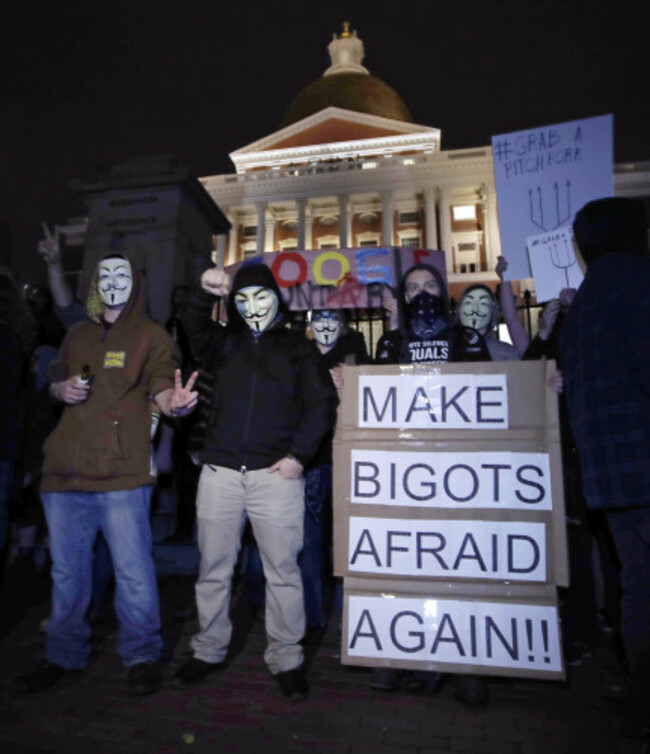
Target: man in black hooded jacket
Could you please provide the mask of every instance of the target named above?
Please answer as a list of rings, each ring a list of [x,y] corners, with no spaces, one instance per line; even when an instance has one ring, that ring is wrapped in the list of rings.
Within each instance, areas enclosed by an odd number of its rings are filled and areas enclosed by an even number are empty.
[[[196,683],[223,665],[233,629],[228,615],[232,578],[245,522],[249,518],[260,551],[266,578],[266,662],[288,700],[304,698],[309,688],[303,672],[304,599],[298,557],[303,545],[304,487],[303,470],[316,454],[323,439],[334,424],[337,396],[331,380],[305,337],[285,328],[286,306],[270,269],[262,263],[244,264],[235,276],[227,304],[228,326],[215,325],[210,316],[215,296],[225,296],[231,288],[228,274],[215,268],[205,271],[201,279],[202,290],[189,298],[183,320],[197,364],[214,377],[214,386],[200,461],[203,465],[197,497],[198,542],[202,557],[196,592],[200,629],[190,642],[195,655],[175,674],[180,686]]]

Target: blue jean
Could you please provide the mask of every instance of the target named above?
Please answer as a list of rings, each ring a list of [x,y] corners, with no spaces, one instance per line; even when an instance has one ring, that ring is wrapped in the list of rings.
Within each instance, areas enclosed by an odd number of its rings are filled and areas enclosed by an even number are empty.
[[[305,476],[304,546],[299,560],[305,596],[305,606],[307,625],[313,628],[323,628],[327,623],[324,582],[326,568],[331,512],[332,488],[332,463],[325,463],[308,469]]]
[[[59,492],[41,493],[48,525],[52,563],[52,608],[48,623],[46,656],[49,661],[68,669],[81,669],[86,667],[90,650],[91,631],[86,616],[91,596],[93,548],[98,532],[103,532],[112,556],[116,576],[115,609],[120,624],[116,644],[118,654],[125,665],[130,666],[140,662],[157,661],[162,653],[162,642],[158,593],[153,558],[149,514],[152,486],[143,486],[135,489],[109,492]]]
[[[91,597],[89,607],[89,617],[92,619],[98,616],[101,612],[106,592],[113,577],[113,564],[109,548],[105,537],[100,532],[95,543],[93,553]]]

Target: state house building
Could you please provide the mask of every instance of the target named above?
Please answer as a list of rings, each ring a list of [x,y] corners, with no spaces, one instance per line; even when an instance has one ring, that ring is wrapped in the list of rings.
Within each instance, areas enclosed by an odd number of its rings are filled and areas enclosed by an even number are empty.
[[[497,280],[494,270],[500,247],[491,146],[461,150],[442,150],[440,129],[413,123],[408,107],[396,91],[363,67],[364,47],[360,38],[345,25],[329,44],[330,67],[291,101],[280,129],[230,154],[236,172],[197,179],[148,157],[115,168],[104,181],[76,185],[89,205],[88,219],[62,228],[69,244],[85,245],[78,291],[85,290],[91,269],[107,247],[124,249],[158,286],[155,293],[150,290],[150,312],[161,321],[168,316],[167,304],[172,284],[191,280],[210,254],[225,266],[270,251],[399,246],[445,250],[450,295],[457,297],[467,284],[481,281],[493,286]],[[616,195],[650,197],[650,163],[616,165],[614,178]],[[513,284],[522,304],[524,289],[534,290],[532,279]]]
[[[279,130],[230,154],[237,173],[204,177],[201,182],[232,225],[228,235],[218,240],[218,258],[228,264],[268,251],[386,246],[414,247],[445,250],[450,295],[457,295],[468,283],[497,281],[494,269],[500,248],[491,147],[442,151],[440,129],[413,123],[408,107],[396,91],[363,67],[364,47],[360,38],[345,25],[328,46],[332,65],[290,103]],[[650,175],[647,163],[641,176],[638,166],[617,166],[615,178],[616,195],[637,196],[650,194]],[[521,288],[533,288],[531,280],[522,282]]]

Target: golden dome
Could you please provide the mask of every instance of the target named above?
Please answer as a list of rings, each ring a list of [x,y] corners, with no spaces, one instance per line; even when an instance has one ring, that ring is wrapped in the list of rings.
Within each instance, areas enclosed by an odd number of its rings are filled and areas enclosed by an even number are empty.
[[[342,34],[334,36],[328,48],[332,64],[322,76],[304,88],[292,102],[285,113],[282,123],[282,128],[329,107],[335,107],[401,121],[412,122],[412,117],[408,108],[397,92],[385,82],[369,74],[368,70],[361,64],[364,54],[363,43],[357,36],[356,31],[350,32],[349,24],[345,21]]]

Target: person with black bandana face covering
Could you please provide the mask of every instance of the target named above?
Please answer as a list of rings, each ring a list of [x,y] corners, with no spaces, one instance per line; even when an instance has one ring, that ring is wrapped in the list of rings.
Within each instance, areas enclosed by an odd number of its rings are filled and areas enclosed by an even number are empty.
[[[460,324],[450,327],[447,287],[439,271],[427,263],[418,263],[407,271],[402,280],[398,297],[399,328],[385,332],[377,344],[375,364],[442,363],[452,361],[464,361],[491,360],[483,337],[478,331]],[[404,686],[407,691],[414,693],[437,693],[445,677],[441,673],[420,671],[406,674],[391,668],[373,668],[371,686],[377,690],[394,691]],[[460,674],[456,679],[456,697],[468,705],[481,705],[487,703],[487,687],[480,677]]]
[[[421,362],[436,363],[447,362],[449,358],[448,332],[449,328],[448,301],[446,286],[438,270],[427,264],[421,263],[411,267],[402,280],[398,296],[399,318],[399,328],[384,333],[377,345],[375,363],[414,363]]]
[[[399,327],[383,334],[377,345],[375,362],[379,364],[418,363],[445,363],[451,361],[468,361],[491,360],[482,334],[471,328],[458,324],[452,327],[450,321],[447,287],[439,271],[427,263],[418,263],[408,270],[402,280],[398,297]]]

